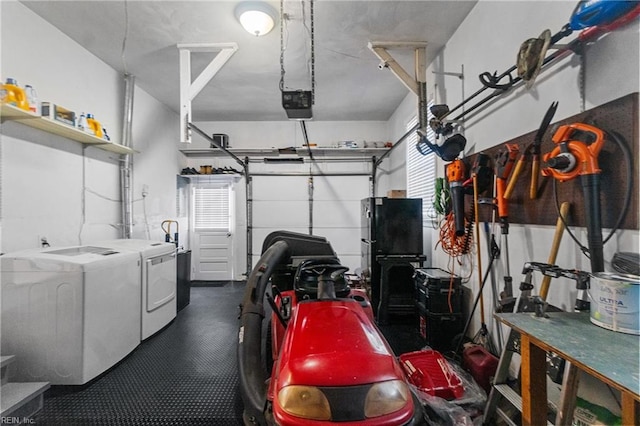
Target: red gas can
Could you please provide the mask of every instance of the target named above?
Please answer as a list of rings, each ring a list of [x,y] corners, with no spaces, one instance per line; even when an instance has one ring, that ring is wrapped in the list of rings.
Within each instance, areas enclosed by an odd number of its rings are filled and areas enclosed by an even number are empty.
[[[474,345],[468,347],[463,350],[463,365],[471,374],[475,381],[489,394],[491,387],[491,380],[496,371],[499,359],[489,352],[483,347],[479,345]]]

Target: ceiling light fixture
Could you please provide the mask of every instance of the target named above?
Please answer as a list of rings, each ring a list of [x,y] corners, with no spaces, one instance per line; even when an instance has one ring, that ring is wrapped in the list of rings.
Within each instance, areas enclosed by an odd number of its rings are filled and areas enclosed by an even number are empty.
[[[246,31],[255,36],[262,36],[270,32],[275,25],[277,15],[275,9],[265,2],[255,1],[246,1],[238,4],[235,9],[235,15],[237,19]]]

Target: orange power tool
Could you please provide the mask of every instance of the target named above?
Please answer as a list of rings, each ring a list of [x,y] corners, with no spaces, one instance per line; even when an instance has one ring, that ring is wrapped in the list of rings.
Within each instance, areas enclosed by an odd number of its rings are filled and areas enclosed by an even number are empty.
[[[551,152],[544,155],[543,160],[547,165],[542,171],[543,176],[552,176],[560,182],[564,182],[580,176],[584,196],[586,228],[591,266],[591,272],[604,272],[603,246],[600,201],[600,176],[601,170],[598,164],[598,156],[604,143],[604,133],[601,129],[582,123],[575,123],[568,125],[562,126],[557,130],[552,139],[556,146]],[[575,139],[578,135],[583,139],[591,139],[590,143]]]
[[[467,168],[463,160],[458,158],[446,165],[446,173],[449,184],[454,218],[455,231],[457,236],[462,236],[465,232],[464,201],[464,186],[463,186],[467,172]]]

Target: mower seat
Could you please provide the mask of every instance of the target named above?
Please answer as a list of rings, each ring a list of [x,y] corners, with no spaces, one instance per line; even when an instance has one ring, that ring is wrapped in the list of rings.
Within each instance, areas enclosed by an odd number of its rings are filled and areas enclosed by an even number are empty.
[[[313,299],[317,299],[318,287],[318,275],[317,270],[314,270],[314,266],[328,265],[338,267],[342,267],[338,259],[334,258],[319,258],[317,259],[309,259],[301,262],[296,271],[294,279],[294,289],[298,300]],[[344,298],[348,296],[351,291],[343,272],[335,279],[334,286],[337,298]]]

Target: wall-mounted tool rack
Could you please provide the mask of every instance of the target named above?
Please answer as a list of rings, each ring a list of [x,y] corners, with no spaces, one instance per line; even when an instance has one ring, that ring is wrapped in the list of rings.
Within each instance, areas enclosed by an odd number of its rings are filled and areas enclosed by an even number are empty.
[[[601,187],[602,224],[604,228],[612,228],[619,216],[624,201],[627,179],[633,179],[631,201],[623,221],[620,226],[621,229],[639,229],[639,190],[638,173],[640,150],[638,123],[639,112],[638,107],[639,94],[636,92],[567,118],[552,123],[542,141],[541,150],[543,154],[551,152],[554,147],[551,137],[559,126],[578,122],[590,124],[608,132],[615,132],[622,137],[631,152],[633,163],[633,171],[626,170],[623,153],[614,142],[607,139],[599,156],[599,165],[602,170],[600,183]],[[529,186],[531,179],[531,164],[529,163],[517,181],[513,194],[509,200],[509,223],[555,225],[558,217],[555,207],[555,201],[552,178],[539,176],[538,197],[534,199],[529,199]],[[562,183],[556,182],[559,202],[569,201],[573,207],[570,212],[569,225],[585,227],[584,202],[579,178]],[[526,146],[533,141],[536,131],[533,131],[482,151],[493,159],[501,150],[505,150],[505,143],[518,145],[522,154]],[[491,208],[480,208],[480,221],[491,221]],[[471,205],[473,197],[467,196],[465,202],[467,206]],[[470,155],[466,160],[471,165],[474,161],[475,155]]]

